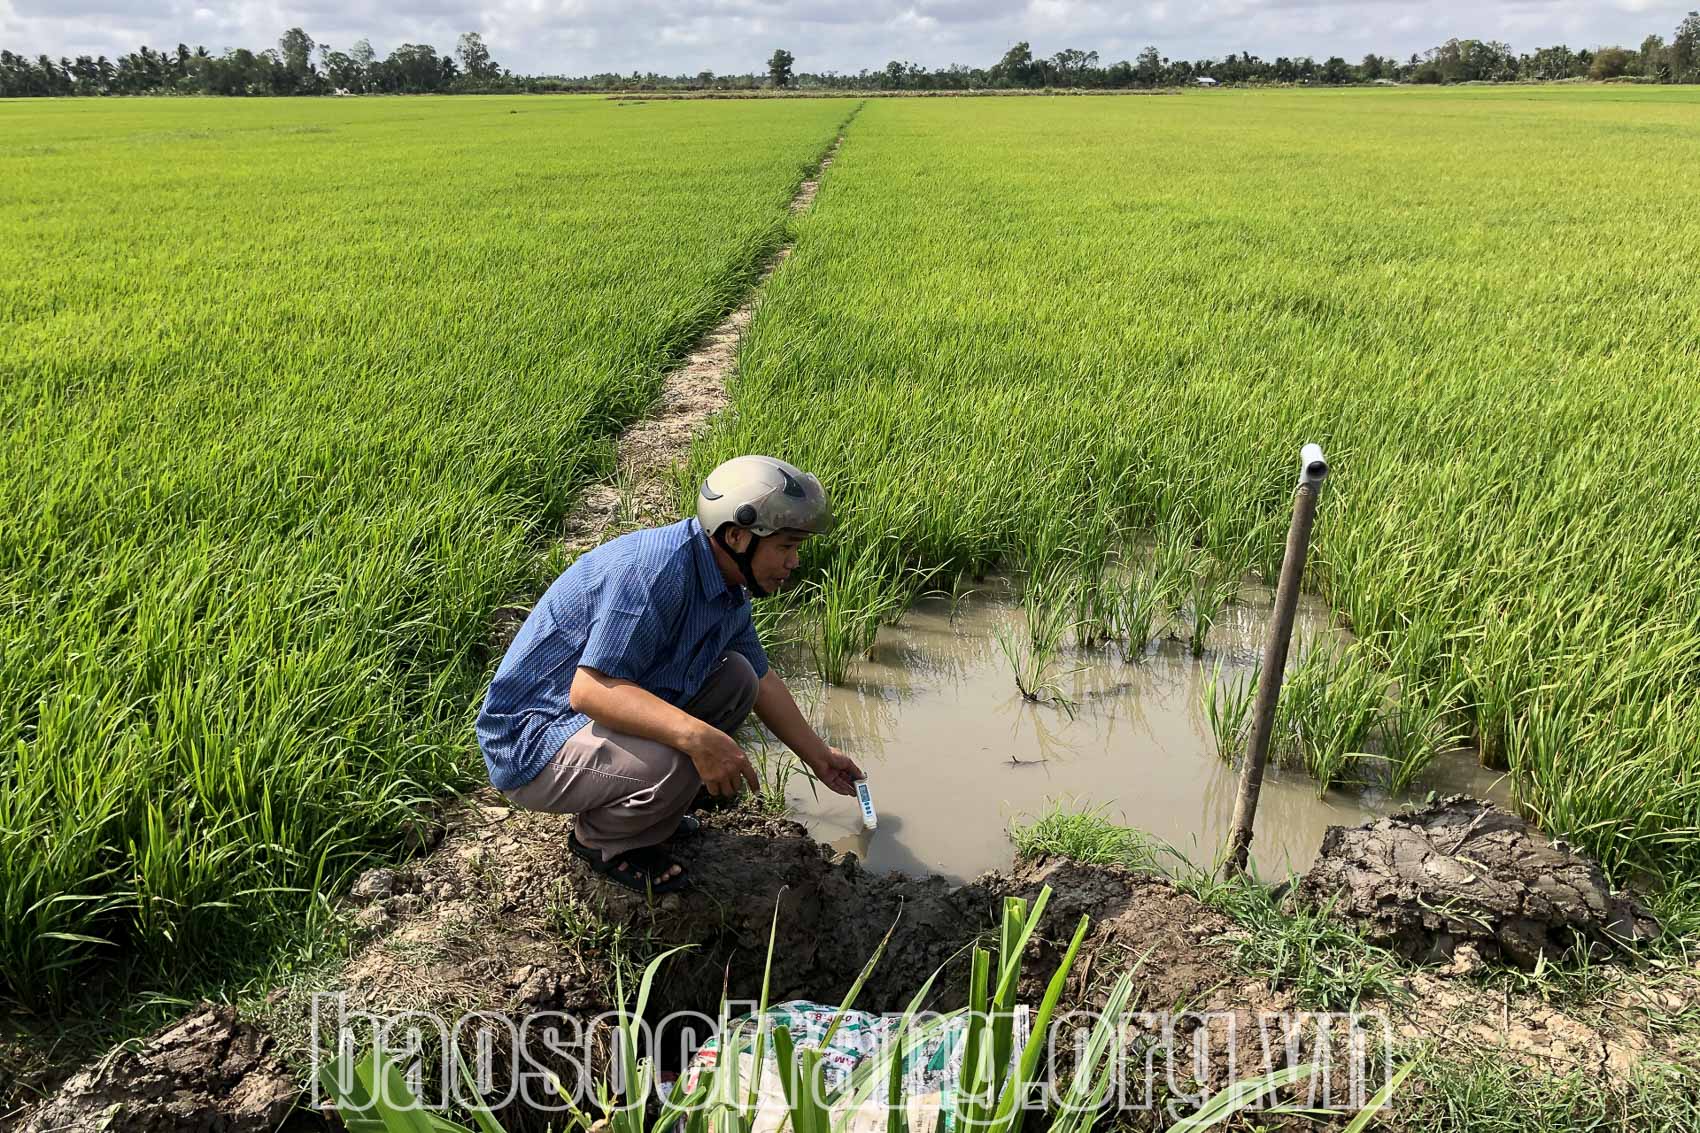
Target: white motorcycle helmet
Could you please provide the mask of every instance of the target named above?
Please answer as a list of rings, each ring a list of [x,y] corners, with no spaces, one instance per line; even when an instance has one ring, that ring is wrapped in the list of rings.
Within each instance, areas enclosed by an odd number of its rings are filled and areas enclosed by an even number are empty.
[[[751,563],[760,539],[787,530],[819,535],[830,530],[833,522],[830,498],[817,478],[786,462],[766,456],[748,455],[730,459],[714,469],[700,486],[697,501],[697,518],[704,531],[738,564],[746,586],[756,598],[768,594],[756,581]],[[727,529],[734,526],[749,529],[754,537],[743,552],[734,551],[726,539]]]

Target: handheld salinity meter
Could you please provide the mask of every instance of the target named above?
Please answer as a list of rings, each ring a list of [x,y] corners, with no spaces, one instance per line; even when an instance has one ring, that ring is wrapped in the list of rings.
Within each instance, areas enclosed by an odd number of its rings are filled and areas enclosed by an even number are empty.
[[[865,829],[872,830],[877,827],[877,817],[866,779],[855,780],[855,788]]]

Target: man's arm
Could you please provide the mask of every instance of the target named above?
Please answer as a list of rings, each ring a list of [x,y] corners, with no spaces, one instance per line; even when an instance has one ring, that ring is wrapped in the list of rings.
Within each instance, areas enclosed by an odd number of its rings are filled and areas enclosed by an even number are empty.
[[[753,791],[760,791],[760,780],[745,754],[731,737],[627,680],[610,677],[592,668],[578,667],[568,696],[572,708],[611,730],[657,741],[687,754],[712,795],[731,797],[738,793],[741,779]]]
[[[757,715],[770,731],[800,757],[821,782],[837,793],[850,795],[855,793],[854,781],[863,777],[860,768],[844,754],[826,743],[805,719],[788,688],[771,666],[760,680],[754,708]]]

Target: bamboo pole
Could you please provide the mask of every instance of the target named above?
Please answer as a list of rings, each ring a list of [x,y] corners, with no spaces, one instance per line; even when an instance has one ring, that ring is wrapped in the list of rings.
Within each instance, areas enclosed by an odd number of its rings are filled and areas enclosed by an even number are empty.
[[[1295,490],[1292,516],[1275,597],[1275,605],[1269,637],[1266,641],[1252,715],[1252,727],[1236,800],[1225,871],[1229,878],[1245,872],[1266,763],[1274,716],[1283,679],[1319,491],[1329,469],[1320,445],[1308,444],[1301,449],[1299,481]]]

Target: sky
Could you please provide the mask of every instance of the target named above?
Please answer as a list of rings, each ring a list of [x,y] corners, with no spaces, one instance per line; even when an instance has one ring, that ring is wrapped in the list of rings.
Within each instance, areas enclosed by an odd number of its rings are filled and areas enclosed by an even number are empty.
[[[777,46],[793,52],[798,71],[878,69],[894,58],[936,68],[954,63],[988,67],[1014,42],[1028,40],[1038,56],[1069,48],[1098,51],[1104,63],[1131,57],[1149,43],[1169,57],[1201,58],[1248,50],[1260,56],[1338,54],[1354,62],[1370,51],[1407,57],[1453,37],[1504,40],[1522,52],[1561,41],[1576,48],[1615,44],[1636,47],[1650,32],[1669,37],[1686,10],[1700,6],[1700,0],[1666,3],[1649,0],[1431,0],[1427,4],[1392,0],[1170,0],[1112,3],[1089,0],[593,0],[413,0],[402,5],[356,0],[0,0],[0,47],[31,56],[120,55],[140,45],[267,48],[287,27],[301,26],[317,41],[340,49],[365,36],[382,56],[402,42],[431,43],[446,52],[463,31],[479,31],[499,64],[521,73],[582,74],[598,72],[741,73],[760,69]]]

